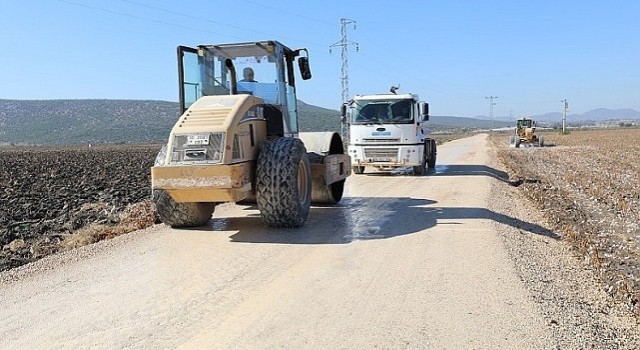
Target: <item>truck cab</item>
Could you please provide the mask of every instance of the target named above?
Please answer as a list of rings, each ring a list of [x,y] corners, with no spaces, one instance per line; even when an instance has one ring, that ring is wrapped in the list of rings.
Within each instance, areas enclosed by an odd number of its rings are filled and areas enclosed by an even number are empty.
[[[425,126],[429,118],[428,111],[428,104],[420,100],[417,94],[400,94],[356,95],[343,109],[344,120],[349,124],[349,141],[348,152],[352,161],[352,169],[355,174],[363,174],[366,167],[372,167],[378,170],[388,171],[402,167],[412,167],[414,174],[419,175],[426,173],[428,167],[435,167],[435,142],[429,138],[430,130]]]

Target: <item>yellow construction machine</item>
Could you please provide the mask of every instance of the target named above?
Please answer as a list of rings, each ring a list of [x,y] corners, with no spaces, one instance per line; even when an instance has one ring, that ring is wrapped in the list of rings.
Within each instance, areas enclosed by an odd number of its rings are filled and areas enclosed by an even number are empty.
[[[517,148],[521,146],[530,147],[542,147],[544,144],[544,138],[541,136],[535,134],[536,126],[536,122],[529,118],[520,118],[516,121],[515,134],[510,137],[510,146]]]
[[[151,171],[153,198],[160,218],[164,223],[173,227],[201,226],[211,218],[215,207],[218,203],[245,201],[255,202],[264,223],[271,227],[301,227],[308,217],[311,203],[333,204],[341,200],[346,178],[351,174],[350,159],[344,152],[342,138],[335,132],[299,133],[294,62],[298,63],[300,77],[304,80],[311,78],[307,49],[293,50],[274,40],[234,44],[201,45],[194,48],[178,46],[179,100],[182,115],[172,129],[167,143],[161,150]]]

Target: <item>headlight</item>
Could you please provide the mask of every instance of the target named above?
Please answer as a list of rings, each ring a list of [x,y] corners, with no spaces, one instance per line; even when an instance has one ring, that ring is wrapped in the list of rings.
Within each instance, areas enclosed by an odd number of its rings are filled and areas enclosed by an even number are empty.
[[[157,155],[155,161],[154,166],[160,166],[164,165],[165,160],[167,151],[167,144],[163,145],[161,149]]]

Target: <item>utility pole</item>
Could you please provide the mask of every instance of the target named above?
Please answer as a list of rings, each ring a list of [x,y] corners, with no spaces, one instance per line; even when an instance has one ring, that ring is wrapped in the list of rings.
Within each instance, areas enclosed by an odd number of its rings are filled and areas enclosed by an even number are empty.
[[[489,111],[491,122],[491,131],[492,133],[494,128],[493,111],[493,107],[496,103],[493,101],[499,97],[495,96],[489,96],[490,97],[484,97],[490,101],[490,113]]]
[[[341,24],[341,40],[331,45],[330,46],[330,54],[331,52],[331,48],[336,47],[341,47],[341,59],[342,63],[341,70],[342,99],[342,103],[349,101],[349,87],[348,64],[348,45],[355,45],[357,52],[358,50],[358,43],[351,41],[347,39],[347,24],[353,24],[354,31],[356,27],[356,22],[357,21],[345,18],[341,18],[340,22]]]
[[[568,107],[568,101],[569,100],[565,99],[560,102],[562,102],[563,110],[562,129],[562,134],[565,134],[566,132],[566,119]]]

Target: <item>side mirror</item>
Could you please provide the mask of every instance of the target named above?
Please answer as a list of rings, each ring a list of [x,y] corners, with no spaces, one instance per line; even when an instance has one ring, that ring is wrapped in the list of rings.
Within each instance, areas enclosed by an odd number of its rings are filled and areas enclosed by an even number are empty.
[[[425,102],[421,101],[419,104],[420,114],[422,120],[424,121],[428,121],[429,119],[429,104]]]
[[[305,80],[311,79],[312,76],[309,64],[308,57],[299,57],[298,59],[298,63],[302,79]]]
[[[347,105],[348,104],[344,103],[340,106],[340,113],[341,117],[345,118],[347,113]]]
[[[346,122],[347,116],[347,108],[348,108],[346,103],[343,103],[340,107],[340,114],[341,120],[343,123]]]

